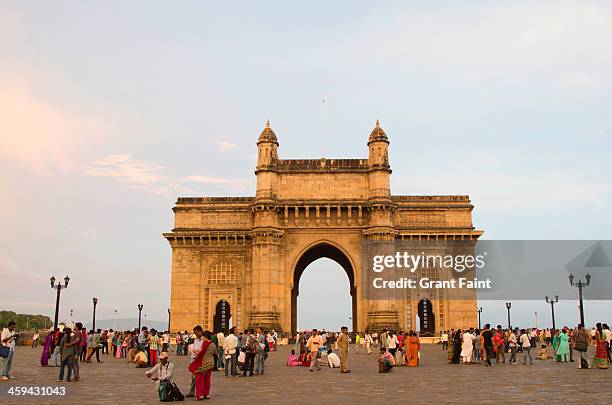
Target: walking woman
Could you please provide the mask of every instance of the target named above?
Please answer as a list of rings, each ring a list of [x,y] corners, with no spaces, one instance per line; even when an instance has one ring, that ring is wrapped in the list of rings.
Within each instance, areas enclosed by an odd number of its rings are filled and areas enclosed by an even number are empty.
[[[208,330],[203,332],[202,340],[203,340],[202,348],[198,353],[195,359],[189,365],[189,370],[195,377],[195,400],[210,399],[211,377],[212,370],[215,366],[214,357],[218,350],[212,342],[212,333]]]
[[[591,368],[607,369],[609,366],[607,355],[607,343],[603,334],[602,324],[597,322],[595,335],[596,343],[596,352],[595,356],[592,361]]]
[[[557,362],[563,361],[568,363],[569,349],[569,338],[566,332],[567,332],[564,327],[562,331],[558,336],[558,345],[556,353],[556,358]]]
[[[452,361],[450,361],[454,364],[459,364],[460,362],[460,356],[462,347],[462,331],[463,330],[459,329],[454,333],[452,340],[453,352]]]
[[[407,362],[409,367],[416,367],[419,365],[419,361],[420,341],[416,333],[411,331],[408,338],[406,343],[407,355]]]
[[[45,367],[49,365],[49,359],[52,346],[52,344],[54,332],[49,332],[44,341],[43,350],[41,356],[40,362],[41,366]]]

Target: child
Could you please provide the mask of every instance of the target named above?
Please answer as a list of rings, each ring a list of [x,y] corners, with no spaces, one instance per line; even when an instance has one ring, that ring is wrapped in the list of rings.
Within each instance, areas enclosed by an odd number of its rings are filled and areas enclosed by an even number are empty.
[[[287,362],[287,366],[293,367],[297,367],[301,365],[301,363],[299,362],[297,357],[295,353],[295,350],[291,350],[291,354],[288,357]]]

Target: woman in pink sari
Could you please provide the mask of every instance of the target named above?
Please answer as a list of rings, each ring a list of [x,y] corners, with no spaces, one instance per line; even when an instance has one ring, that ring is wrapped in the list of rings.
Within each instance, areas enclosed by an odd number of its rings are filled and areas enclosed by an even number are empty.
[[[191,373],[195,375],[195,400],[210,399],[211,377],[211,373],[214,367],[215,367],[214,356],[217,352],[217,348],[212,342],[212,333],[208,330],[203,332],[203,344],[195,359],[190,363],[188,368]]]

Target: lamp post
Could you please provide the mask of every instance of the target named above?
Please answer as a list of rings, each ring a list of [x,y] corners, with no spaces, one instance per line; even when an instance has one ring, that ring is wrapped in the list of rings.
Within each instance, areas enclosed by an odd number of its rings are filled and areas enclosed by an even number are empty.
[[[54,330],[56,330],[58,326],[59,307],[61,290],[67,288],[70,280],[70,279],[67,275],[64,279],[64,284],[62,285],[59,281],[56,285],[55,283],[56,279],[53,275],[50,279],[50,284],[52,289],[57,289],[56,303],[54,323]]]
[[[95,325],[96,317],[96,307],[98,302],[98,298],[94,298],[96,297],[92,298],[93,304],[93,315],[92,326],[92,330],[96,331]]]
[[[73,314],[74,310],[72,309],[70,309],[69,312],[71,326],[72,328],[73,322]]]
[[[559,300],[558,295],[555,295],[555,297],[550,299],[549,298],[548,296],[545,297],[546,303],[550,304],[551,307],[552,321],[553,334],[556,329],[555,318],[554,306]]]
[[[138,304],[139,315],[138,318],[138,331],[142,330],[141,329],[141,315],[143,307],[143,305],[142,304]]]
[[[481,306],[480,309],[479,307],[477,311],[478,313],[478,321],[479,329],[481,329],[481,314],[483,310],[483,309]]]
[[[535,328],[537,331],[538,327],[538,315],[537,310],[535,313],[534,311],[535,317]]]
[[[114,310],[114,315],[113,330],[117,331],[116,330],[117,314],[117,309]]]
[[[508,330],[512,329],[511,328],[511,323],[510,312],[511,304],[510,302],[506,302],[505,304],[507,309],[508,325]]]
[[[574,278],[573,274],[569,274],[569,281],[571,286],[578,287],[579,291],[579,299],[580,321],[581,324],[585,325],[583,305],[583,291],[582,293],[583,288],[590,285],[591,276],[588,272],[585,276],[586,280],[584,284],[580,278],[577,283],[574,283]]]
[[[171,312],[169,308],[168,309],[168,324],[167,331],[170,332],[170,316]]]
[[[31,330],[29,328],[29,323],[30,317],[27,317],[26,320],[26,330],[29,330],[27,331]]]

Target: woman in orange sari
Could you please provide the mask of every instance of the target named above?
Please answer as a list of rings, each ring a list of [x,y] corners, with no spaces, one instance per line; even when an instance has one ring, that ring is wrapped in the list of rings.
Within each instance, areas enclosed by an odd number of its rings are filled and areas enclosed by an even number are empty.
[[[408,366],[410,367],[414,367],[418,366],[419,362],[420,341],[416,333],[411,331],[408,338],[407,344],[407,348]]]
[[[195,359],[190,363],[188,368],[191,373],[195,375],[195,400],[210,399],[211,377],[211,373],[214,367],[215,367],[214,356],[217,352],[217,348],[212,342],[212,333],[208,330],[203,332],[202,340],[203,340],[202,348],[198,353]]]

